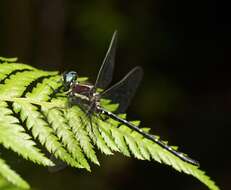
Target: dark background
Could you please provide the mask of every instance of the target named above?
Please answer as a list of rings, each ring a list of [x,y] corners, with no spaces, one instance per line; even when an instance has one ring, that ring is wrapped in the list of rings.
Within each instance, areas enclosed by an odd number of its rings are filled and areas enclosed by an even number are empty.
[[[183,151],[200,161],[202,169],[217,182],[222,189],[231,189],[230,158],[229,152],[231,119],[231,80],[229,64],[230,36],[228,6],[211,0],[179,1],[164,0],[142,1],[107,0],[101,1],[47,0],[0,0],[0,55],[7,57],[18,57],[19,61],[46,70],[75,70],[82,76],[89,76],[94,81],[109,44],[113,31],[117,29],[119,35],[114,83],[122,77],[132,68],[137,65],[141,65],[145,73],[143,81],[135,98],[128,111],[130,118],[143,120],[143,126],[150,126],[154,134],[158,134],[164,139],[168,139],[170,144],[179,145]],[[66,169],[57,173],[50,173],[45,169],[18,160],[18,166],[21,173],[32,185],[36,190],[61,189],[114,189],[169,189],[186,190],[207,189],[201,183],[190,176],[181,174],[166,166],[155,162],[139,161],[132,158],[127,158],[118,154],[108,157],[98,154],[101,163],[101,167],[92,166],[92,173],[71,169]]]

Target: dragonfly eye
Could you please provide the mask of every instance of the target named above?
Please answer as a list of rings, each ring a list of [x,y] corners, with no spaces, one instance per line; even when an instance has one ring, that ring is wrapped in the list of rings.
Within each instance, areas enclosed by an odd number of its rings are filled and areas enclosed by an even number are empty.
[[[77,79],[77,72],[73,71],[67,71],[69,72],[64,72],[62,77],[63,79],[63,84],[65,89],[67,90],[69,89],[71,85],[75,83]]]

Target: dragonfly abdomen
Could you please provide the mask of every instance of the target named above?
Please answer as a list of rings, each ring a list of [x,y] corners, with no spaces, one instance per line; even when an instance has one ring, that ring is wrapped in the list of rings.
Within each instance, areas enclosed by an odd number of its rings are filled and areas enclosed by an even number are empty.
[[[104,114],[113,119],[114,119],[119,122],[127,126],[137,132],[144,136],[146,138],[154,142],[162,147],[166,150],[170,152],[182,160],[188,163],[192,164],[196,166],[199,166],[199,162],[195,160],[190,158],[186,155],[173,149],[173,148],[169,146],[158,138],[158,137],[155,136],[147,133],[138,127],[134,125],[130,122],[119,117],[115,114],[104,109],[100,107],[96,108],[103,114]]]

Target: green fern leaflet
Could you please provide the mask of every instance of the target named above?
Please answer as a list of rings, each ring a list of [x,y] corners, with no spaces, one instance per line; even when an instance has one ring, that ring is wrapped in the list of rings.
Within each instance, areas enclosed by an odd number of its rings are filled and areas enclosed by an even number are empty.
[[[0,57],[0,141],[1,147],[7,149],[16,153],[23,158],[37,164],[50,167],[55,165],[51,159],[44,154],[44,149],[51,155],[70,166],[90,171],[90,161],[99,166],[99,162],[95,150],[96,148],[106,155],[110,155],[117,151],[127,156],[131,156],[143,160],[156,161],[170,166],[176,170],[193,176],[206,185],[212,190],[220,190],[215,184],[199,167],[185,162],[161,147],[157,144],[145,138],[141,135],[125,126],[112,119],[103,120],[95,115],[92,118],[93,125],[89,125],[90,121],[83,111],[76,105],[68,108],[68,99],[66,95],[60,96],[54,96],[54,90],[61,87],[59,72],[48,72],[37,69],[25,64],[17,63],[15,58],[8,59]],[[30,189],[29,184],[23,179],[7,164],[7,160],[3,159],[0,153],[0,188],[11,189],[15,189],[8,181],[19,188]],[[102,100],[101,105],[108,110],[115,111],[118,105],[110,103],[110,100]],[[133,125],[140,126],[140,121],[133,121]],[[141,128],[148,133],[149,128]],[[87,78],[79,78],[80,82]],[[126,114],[120,116],[126,119]],[[44,147],[42,149],[37,147]]]

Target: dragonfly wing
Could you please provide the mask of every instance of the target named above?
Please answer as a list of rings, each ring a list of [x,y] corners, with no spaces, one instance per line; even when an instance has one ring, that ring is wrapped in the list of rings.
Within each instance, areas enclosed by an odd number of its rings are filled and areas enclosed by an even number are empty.
[[[136,67],[130,71],[123,79],[108,89],[101,94],[101,97],[104,98],[112,100],[112,102],[120,104],[116,112],[121,113],[125,112],[125,111],[129,105],[131,100],[134,96],[137,89],[141,81],[143,75],[143,71],[141,67]]]
[[[113,75],[115,59],[116,50],[117,36],[117,31],[114,32],[114,33],[109,47],[98,74],[95,85],[95,89],[99,88],[104,89],[111,83]]]

